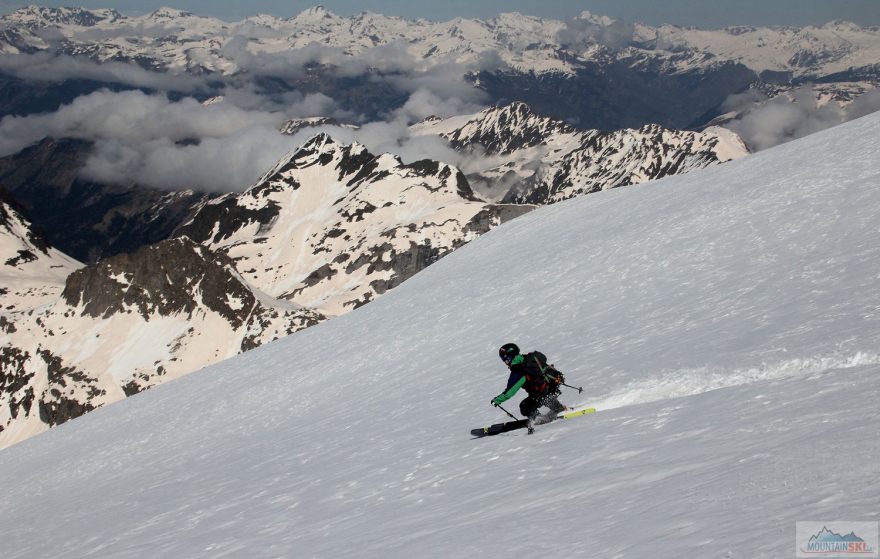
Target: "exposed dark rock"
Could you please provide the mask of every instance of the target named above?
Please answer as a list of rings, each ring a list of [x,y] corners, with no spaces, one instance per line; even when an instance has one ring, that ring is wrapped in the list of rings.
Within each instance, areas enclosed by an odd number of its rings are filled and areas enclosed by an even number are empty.
[[[5,261],[5,265],[14,267],[19,265],[37,260],[37,256],[29,250],[23,249],[18,251],[18,256],[10,258]]]
[[[65,366],[60,357],[47,350],[40,350],[36,355],[46,363],[49,384],[47,389],[38,402],[40,420],[51,426],[58,425],[94,410],[97,406],[93,403],[94,399],[105,394],[104,390],[97,388],[97,380],[71,366]],[[61,389],[68,388],[68,382],[85,392],[84,402],[70,397],[70,391]]]
[[[239,328],[257,302],[250,290],[242,284],[235,274],[232,261],[224,255],[216,253],[184,237],[145,247],[133,254],[119,255],[78,270],[68,277],[62,296],[70,306],[83,306],[83,313],[93,317],[106,317],[133,308],[147,319],[154,313],[166,316],[180,313],[189,315],[200,305],[221,315],[235,328]],[[237,310],[230,306],[229,299],[239,300]],[[193,296],[197,289],[199,301]]]
[[[449,137],[451,145],[458,149],[469,148],[480,144],[487,152],[505,155],[521,149],[532,147],[542,144],[549,133],[568,133],[574,130],[571,127],[559,120],[552,122],[550,131],[545,127],[537,127],[533,125],[541,119],[526,103],[516,102],[507,105],[494,107],[488,111],[477,132],[465,136],[462,129]]]
[[[456,176],[456,193],[463,198],[470,201],[480,201],[480,199],[476,196],[471,187],[469,182],[463,172],[459,170]]]
[[[126,384],[122,386],[123,391],[127,397],[137,394],[143,390],[141,386],[134,380],[132,380]]]
[[[330,117],[319,117],[321,118],[309,119],[297,119],[286,122],[281,129],[282,134],[289,135],[293,135],[302,130],[310,128],[315,128],[323,126],[339,126],[340,124],[337,119]]]
[[[497,205],[491,205],[476,214],[468,223],[463,230],[466,232],[472,232],[480,235],[486,233],[492,228],[531,211],[537,207],[528,205],[514,205],[501,204]]]
[[[51,426],[59,425],[76,418],[96,409],[92,404],[80,402],[76,400],[64,397],[60,395],[51,400],[40,400],[38,403],[40,420]]]
[[[404,166],[404,168],[411,171],[417,175],[425,177],[430,176],[434,176],[438,174],[440,170],[440,162],[428,159],[423,159]]]
[[[210,202],[201,207],[191,221],[177,229],[174,234],[178,236],[186,236],[199,243],[220,242],[232,236],[236,231],[253,223],[259,224],[261,229],[270,225],[278,215],[280,207],[274,202],[268,199],[265,205],[256,209],[246,208],[238,204],[238,199],[232,195],[228,195],[217,201]],[[214,228],[219,224],[220,228]]]
[[[311,273],[301,282],[307,287],[311,287],[326,279],[332,278],[336,274],[336,270],[332,268],[329,264],[325,264]]]
[[[353,146],[345,146],[343,149],[344,156],[338,165],[339,175],[339,180],[356,173],[376,158],[372,154],[365,150],[353,154]]]
[[[349,222],[353,222],[362,221],[365,214],[371,213],[378,209],[369,202],[363,201],[352,207],[348,208],[339,214]]]
[[[34,390],[27,386],[36,373],[27,371],[25,367],[30,357],[29,353],[15,347],[5,346],[0,348],[0,398],[5,399],[8,404],[12,418],[18,417],[19,412],[23,409],[25,414],[29,414],[34,398]]]
[[[78,174],[92,150],[91,143],[79,140],[56,140],[48,138],[16,154],[0,159],[0,183],[23,207],[28,218],[53,246],[82,262],[93,262],[102,257],[133,251],[142,246],[169,238],[177,227],[190,219],[197,206],[218,195],[185,191],[172,193],[135,185],[102,185],[78,179]]]
[[[353,186],[357,185],[371,177],[379,175],[375,172],[379,165],[378,158],[370,155],[369,159],[363,158],[365,159],[360,165],[355,175],[347,182],[348,186]]]

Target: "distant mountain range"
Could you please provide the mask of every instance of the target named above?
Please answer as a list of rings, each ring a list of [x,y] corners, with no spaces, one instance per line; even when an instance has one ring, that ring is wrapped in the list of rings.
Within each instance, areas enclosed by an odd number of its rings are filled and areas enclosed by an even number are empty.
[[[0,54],[61,55],[100,63],[100,67],[53,64],[44,56],[26,62],[5,60],[0,67],[5,75],[0,115],[40,110],[107,84],[213,95],[220,84],[245,81],[266,95],[285,91],[320,92],[332,97],[345,109],[374,119],[405,103],[414,86],[460,81],[471,85],[489,103],[524,101],[541,114],[561,118],[585,128],[611,130],[654,123],[673,128],[697,128],[719,115],[726,97],[763,83],[789,87],[805,83],[842,84],[831,93],[845,102],[880,82],[880,30],[837,20],[820,27],[733,27],[715,30],[624,23],[585,12],[570,21],[547,20],[510,12],[487,20],[456,19],[444,22],[405,19],[366,12],[343,18],[317,6],[288,19],[262,15],[231,23],[167,8],[133,18],[113,10],[27,7],[0,18]],[[164,80],[115,68],[112,63],[123,63],[166,76]],[[403,76],[417,79],[402,89]]]

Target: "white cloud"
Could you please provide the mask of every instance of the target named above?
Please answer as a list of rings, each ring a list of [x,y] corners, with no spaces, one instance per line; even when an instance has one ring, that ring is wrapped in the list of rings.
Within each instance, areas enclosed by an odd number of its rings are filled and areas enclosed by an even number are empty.
[[[596,44],[604,45],[612,50],[620,50],[632,43],[635,31],[633,25],[620,20],[608,20],[600,23],[591,19],[590,13],[585,13],[580,17],[573,18],[566,21],[566,27],[557,32],[556,39],[561,46],[575,52],[585,51]]]
[[[0,55],[0,70],[24,80],[36,82],[61,82],[72,79],[83,79],[165,91],[194,92],[208,88],[205,79],[190,75],[148,71],[136,65],[123,62],[108,62],[99,64],[86,58],[52,54],[46,51],[30,54]]]
[[[740,135],[752,151],[759,151],[822,130],[880,109],[880,91],[874,90],[858,98],[845,108],[834,102],[819,104],[816,95],[810,87],[803,87],[794,90],[789,94],[780,95],[762,104],[762,95],[751,92],[730,97],[723,106],[723,110],[735,110],[743,112],[742,116],[724,126]]]
[[[451,114],[464,109],[479,110],[478,106],[455,100],[443,100],[424,90],[415,91],[405,107],[394,114],[388,121],[367,123],[356,130],[342,127],[307,128],[292,137],[279,134],[280,125],[288,118],[320,115],[336,109],[333,100],[321,94],[302,95],[291,94],[291,103],[278,112],[260,109],[262,98],[246,89],[226,90],[230,97],[224,102],[204,105],[191,98],[173,101],[162,95],[149,95],[138,91],[114,92],[103,90],[79,98],[53,113],[24,116],[7,116],[0,123],[0,156],[15,153],[45,137],[76,138],[94,142],[94,149],[81,173],[84,178],[99,182],[143,185],[166,189],[191,188],[210,191],[239,191],[249,186],[288,152],[317,132],[326,131],[343,143],[360,142],[377,154],[389,152],[400,156],[407,162],[428,158],[459,165],[466,160],[439,137],[410,137],[408,124],[425,114]]]
[[[238,130],[223,138],[206,138],[196,145],[178,145],[166,138],[144,141],[137,144],[127,144],[108,139],[99,139],[95,145],[95,150],[80,174],[85,178],[99,182],[120,183],[132,182],[143,185],[166,189],[194,188],[209,191],[239,191],[253,184],[257,178],[294,147],[292,139],[281,135],[272,127],[254,126]]]
[[[290,113],[242,109],[231,103],[203,105],[190,98],[172,101],[163,95],[148,95],[138,91],[114,92],[103,90],[79,98],[53,113],[27,116],[7,116],[0,123],[0,154],[9,155],[47,136],[77,138],[95,142],[95,149],[82,172],[86,178],[107,182],[125,183],[129,182],[167,189],[192,188],[215,191],[239,190],[248,186],[293,146],[290,138],[280,134],[278,128]],[[302,98],[303,108],[313,100]],[[327,102],[320,98],[319,105]]]
[[[486,105],[473,101],[483,96],[466,92],[464,99],[452,93],[447,96],[441,96],[426,87],[422,87],[411,94],[405,104],[395,112],[410,122],[419,121],[431,115],[445,117],[456,115],[474,113],[482,109]]]

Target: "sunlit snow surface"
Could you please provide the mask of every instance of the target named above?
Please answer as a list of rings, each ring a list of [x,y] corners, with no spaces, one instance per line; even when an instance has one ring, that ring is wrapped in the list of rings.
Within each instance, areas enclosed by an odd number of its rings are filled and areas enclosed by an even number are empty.
[[[0,453],[0,557],[651,557],[789,557],[794,555],[796,520],[878,520],[880,504],[880,113],[834,129],[721,166],[649,184],[595,194],[537,210],[482,236],[367,307],[83,417]],[[468,429],[505,419],[488,401],[503,388],[507,375],[494,353],[507,340],[545,352],[586,394],[565,394],[563,402],[600,407],[596,415],[490,438],[471,440]]]

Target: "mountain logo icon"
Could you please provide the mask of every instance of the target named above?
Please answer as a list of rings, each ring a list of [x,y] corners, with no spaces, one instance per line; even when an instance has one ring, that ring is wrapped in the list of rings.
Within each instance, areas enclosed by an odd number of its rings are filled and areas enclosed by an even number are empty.
[[[842,535],[823,524],[821,530],[812,534],[804,546],[799,546],[799,556],[844,557],[877,557],[877,550],[876,543],[873,545],[858,535],[854,529]]]

